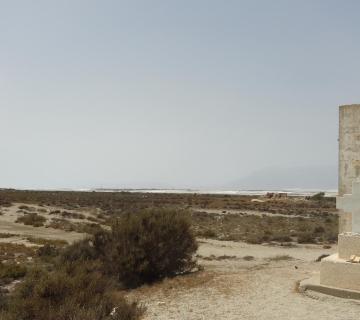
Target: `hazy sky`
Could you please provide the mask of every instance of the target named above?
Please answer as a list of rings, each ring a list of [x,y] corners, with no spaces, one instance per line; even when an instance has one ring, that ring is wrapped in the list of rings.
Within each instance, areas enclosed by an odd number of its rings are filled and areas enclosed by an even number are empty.
[[[338,105],[360,102],[360,1],[303,0],[249,1],[148,0],[144,1],[39,0],[35,1],[0,0],[0,187],[64,188],[69,187],[206,187],[225,185],[259,170],[271,167],[335,166],[337,162]]]

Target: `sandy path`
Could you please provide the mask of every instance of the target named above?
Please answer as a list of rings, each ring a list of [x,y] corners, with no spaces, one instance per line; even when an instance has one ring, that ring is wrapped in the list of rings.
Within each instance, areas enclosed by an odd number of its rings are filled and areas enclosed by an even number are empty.
[[[205,271],[195,275],[180,277],[168,280],[151,287],[144,287],[136,290],[129,294],[129,298],[134,298],[144,302],[148,309],[144,319],[173,320],[217,320],[222,319],[235,320],[268,320],[273,318],[277,320],[317,320],[322,319],[333,320],[337,319],[355,320],[359,319],[360,303],[343,299],[319,295],[312,298],[300,293],[296,289],[297,282],[318,272],[320,264],[313,261],[320,255],[336,251],[335,247],[328,251],[318,246],[303,246],[296,248],[289,248],[273,247],[230,242],[206,241],[200,245],[199,252],[202,256],[208,256],[212,254],[216,256],[225,255],[241,257],[251,255],[255,257],[255,261],[245,261],[241,259],[233,259],[217,261],[199,260],[205,267]],[[279,255],[289,255],[295,259],[275,261],[269,259]]]

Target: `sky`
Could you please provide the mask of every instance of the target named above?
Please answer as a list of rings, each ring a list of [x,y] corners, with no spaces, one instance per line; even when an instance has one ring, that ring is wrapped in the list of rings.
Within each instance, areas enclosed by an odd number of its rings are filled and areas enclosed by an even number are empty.
[[[360,1],[308,0],[245,1],[179,0],[126,1],[116,0],[40,0],[34,1],[0,0],[0,187],[25,188],[124,188],[212,188],[241,187],[241,179],[262,172],[278,172],[282,168],[293,170],[318,167],[334,168],[318,178],[336,181],[338,122],[338,105],[360,102],[360,36]],[[276,173],[270,179],[276,181]]]

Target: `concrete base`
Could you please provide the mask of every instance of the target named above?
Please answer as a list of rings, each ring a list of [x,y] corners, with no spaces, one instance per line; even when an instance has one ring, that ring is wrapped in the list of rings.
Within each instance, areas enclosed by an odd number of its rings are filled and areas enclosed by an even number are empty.
[[[360,256],[360,234],[349,232],[351,233],[343,233],[338,235],[338,250],[339,258],[342,259],[349,260],[352,254],[353,255]]]
[[[344,259],[340,259],[337,253],[326,258],[321,261],[320,274],[320,284],[324,286],[332,287],[336,288],[349,290],[360,291],[360,263],[351,263]]]
[[[327,286],[320,284],[320,277],[318,276],[312,278],[301,281],[300,284],[299,288],[300,292],[306,292],[307,290],[316,292],[333,296],[341,298],[349,299],[360,300],[360,291],[350,290]]]

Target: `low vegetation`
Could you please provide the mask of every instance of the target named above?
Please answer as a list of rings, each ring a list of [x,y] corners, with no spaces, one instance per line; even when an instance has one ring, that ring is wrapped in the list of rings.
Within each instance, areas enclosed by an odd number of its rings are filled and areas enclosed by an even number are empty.
[[[97,223],[89,222],[73,222],[63,218],[52,218],[48,225],[50,227],[56,229],[60,229],[69,232],[73,231],[74,232],[92,234],[94,234],[103,230],[101,226]]]
[[[0,285],[6,284],[18,279],[24,277],[27,271],[26,267],[22,265],[20,265],[13,263],[2,263],[1,261],[0,266]]]
[[[294,258],[288,255],[279,255],[272,257],[268,258],[269,261],[276,261],[274,262],[281,261],[289,261],[294,259]]]
[[[33,247],[28,247],[22,244],[8,243],[4,242],[0,242],[0,262],[17,263],[22,263],[28,259],[34,257],[36,254],[36,249]]]
[[[192,224],[195,232],[198,237],[209,238],[221,240],[244,241],[253,244],[258,244],[271,242],[284,243],[319,243],[323,244],[336,242],[338,231],[338,219],[337,215],[327,213],[310,215],[307,217],[288,217],[265,215],[261,216],[241,213],[235,214],[216,214],[203,211],[198,211],[192,213]]]
[[[128,192],[90,192],[68,191],[31,191],[9,190],[0,190],[0,206],[2,201],[4,204],[19,203],[25,203],[60,207],[67,210],[71,210],[90,207],[95,208],[99,208],[104,212],[109,215],[115,216],[127,212],[133,212],[145,209],[170,207],[178,208],[218,209],[223,211],[230,210],[248,210],[265,211],[271,213],[280,213],[286,215],[299,215],[318,214],[335,212],[335,198],[323,198],[327,201],[309,201],[298,199],[295,201],[289,201],[285,199],[275,199],[270,201],[260,202],[256,202],[250,201],[255,197],[232,195],[185,194],[162,194],[160,193],[148,194]]]
[[[26,238],[34,247],[0,243],[0,284],[14,285],[14,280],[22,280],[5,295],[0,289],[0,319],[9,320],[56,320],[117,320],[138,320],[145,309],[135,303],[127,302],[123,297],[123,290],[146,284],[151,284],[162,279],[187,273],[197,268],[194,256],[198,247],[194,236],[222,240],[243,241],[254,244],[271,243],[292,246],[296,243],[317,243],[327,247],[336,241],[338,226],[334,199],[325,198],[322,194],[307,199],[278,199],[251,201],[252,197],[241,196],[157,194],[82,192],[48,192],[0,190],[0,204],[25,203],[19,207],[19,217],[16,222],[34,226],[44,225],[48,216],[47,227],[89,234],[87,239],[68,246],[65,242],[44,240],[30,237]],[[211,255],[207,257],[197,255],[204,260],[227,261],[237,260],[252,261],[254,256]],[[270,258],[275,261],[284,261],[293,259],[287,255]],[[3,232],[0,237],[5,238],[12,236]],[[255,211],[254,215],[247,211]]]
[[[35,227],[39,227],[43,226],[47,219],[44,217],[34,212],[30,212],[30,213],[25,214],[17,219],[16,222],[18,223],[22,223],[26,225],[31,225]]]
[[[81,320],[134,320],[139,319],[142,313],[142,309],[135,303],[129,304],[123,298],[115,297],[111,291],[113,288],[110,281],[95,270],[91,264],[82,264],[80,265],[64,265],[49,272],[38,269],[33,270],[17,288],[13,295],[7,298],[7,302],[3,302],[3,311],[0,315],[2,320],[70,320],[74,319]],[[110,315],[114,309],[113,315]]]
[[[150,210],[145,211],[141,214],[129,215],[118,220],[114,225],[110,237],[106,240],[111,249],[105,253],[105,259],[109,262],[110,272],[117,274],[120,281],[129,286],[135,286],[142,283],[151,282],[164,278],[191,271],[195,266],[193,256],[197,249],[197,244],[194,236],[191,231],[190,222],[183,213],[175,210]]]
[[[145,309],[136,303],[129,303],[122,297],[121,288],[129,288],[152,282],[191,271],[195,267],[196,263],[193,256],[197,248],[197,244],[186,215],[182,211],[165,210],[147,210],[131,215],[126,215],[118,219],[114,223],[111,231],[102,230],[85,240],[73,244],[64,248],[58,243],[46,243],[41,248],[37,249],[36,263],[29,269],[22,269],[14,264],[0,270],[0,278],[23,279],[11,294],[1,296],[2,311],[0,311],[0,319],[7,320],[130,320],[139,320]]]
[[[126,287],[134,287],[146,283],[150,283],[164,278],[191,271],[196,265],[193,256],[197,249],[197,244],[191,229],[189,221],[184,213],[174,210],[147,210],[137,214],[127,215],[115,221],[111,231],[103,231],[96,234],[93,241],[84,240],[66,248],[62,256],[63,261],[89,261],[99,259],[102,263],[102,269],[106,274],[117,277],[120,283]]]
[[[215,261],[232,260],[236,260],[241,259],[235,256],[221,255],[223,256],[214,256],[216,255],[205,256],[197,255],[197,257],[202,259],[204,260],[211,261]]]
[[[320,192],[318,193],[317,193],[309,198],[312,200],[319,201],[323,201],[327,198],[325,198],[325,194],[324,192]]]

